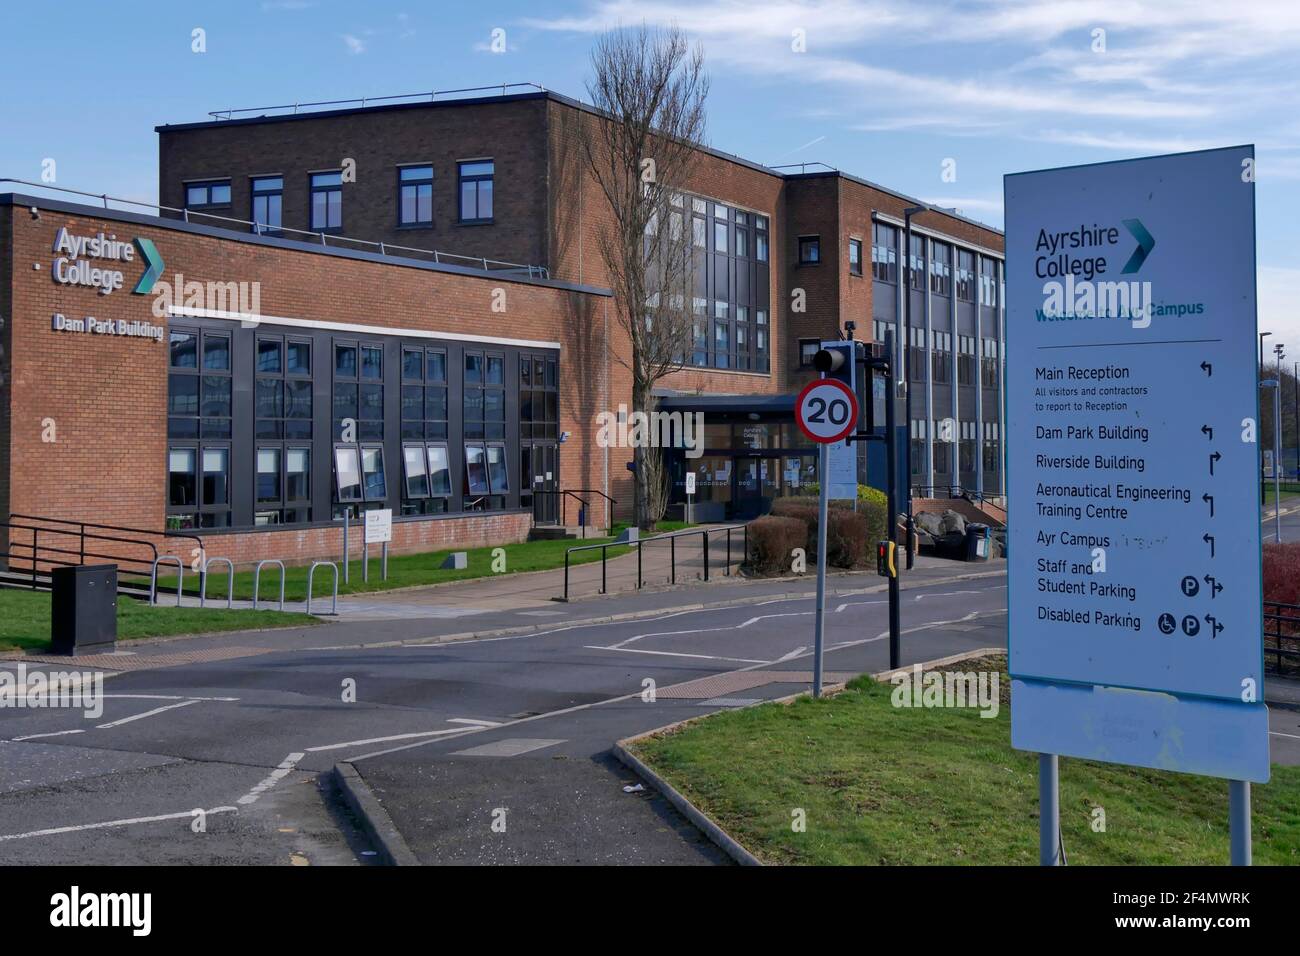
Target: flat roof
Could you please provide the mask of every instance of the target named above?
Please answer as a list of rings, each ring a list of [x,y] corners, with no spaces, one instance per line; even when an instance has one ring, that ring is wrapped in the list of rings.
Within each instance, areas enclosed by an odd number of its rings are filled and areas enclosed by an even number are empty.
[[[291,251],[344,258],[400,267],[522,284],[608,297],[614,295],[610,289],[524,275],[508,270],[487,270],[447,263],[437,263],[398,255],[322,245],[302,240],[268,236],[199,223],[12,192],[2,192],[0,196],[0,207],[34,208],[53,212],[129,223]]]
[[[280,115],[265,115],[174,124],[162,124],[155,127],[155,132],[160,133],[216,128],[233,125],[253,125],[395,111],[436,109],[539,100],[551,101],[598,116],[604,113],[591,105],[550,90],[540,90],[522,93],[370,106],[350,107]],[[924,201],[833,167],[821,172],[801,173],[785,173],[773,168],[712,147],[704,146],[701,151],[713,156],[782,180],[788,180],[836,176],[895,197],[913,205],[926,205],[933,214],[962,222],[1000,236],[1004,235],[1003,230],[951,211],[933,207]]]

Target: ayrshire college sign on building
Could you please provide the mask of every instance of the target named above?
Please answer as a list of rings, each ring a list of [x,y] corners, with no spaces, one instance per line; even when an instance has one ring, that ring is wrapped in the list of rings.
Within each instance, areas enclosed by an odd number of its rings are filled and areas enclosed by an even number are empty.
[[[1009,553],[1009,651],[1013,682],[1012,741],[1021,749],[1259,782],[1268,780],[1267,710],[1262,702],[1262,616],[1258,474],[1253,148],[1234,148],[1006,176]]]

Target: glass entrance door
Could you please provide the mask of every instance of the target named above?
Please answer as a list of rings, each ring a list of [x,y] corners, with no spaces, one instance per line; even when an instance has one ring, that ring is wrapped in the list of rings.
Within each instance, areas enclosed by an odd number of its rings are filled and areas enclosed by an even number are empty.
[[[771,510],[772,500],[778,492],[778,459],[759,457],[737,457],[736,462],[736,492],[733,517],[738,520],[747,520],[764,514]]]
[[[521,457],[523,486],[528,489],[533,509],[535,524],[554,524],[558,522],[560,511],[559,495],[558,445],[534,443],[522,446]]]

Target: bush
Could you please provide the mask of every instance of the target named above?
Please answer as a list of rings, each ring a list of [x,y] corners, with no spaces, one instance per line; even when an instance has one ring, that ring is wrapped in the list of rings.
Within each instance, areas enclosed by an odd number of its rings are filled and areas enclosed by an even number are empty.
[[[753,573],[769,575],[783,573],[790,570],[793,553],[796,548],[806,548],[809,534],[807,523],[796,518],[771,515],[754,520],[748,524],[749,547],[748,562]]]
[[[867,559],[869,543],[869,521],[864,515],[851,511],[838,509],[828,513],[827,542],[827,562],[829,566],[848,569],[864,564]]]
[[[1300,542],[1265,544],[1263,548],[1263,593],[1265,601],[1289,604],[1300,604]]]

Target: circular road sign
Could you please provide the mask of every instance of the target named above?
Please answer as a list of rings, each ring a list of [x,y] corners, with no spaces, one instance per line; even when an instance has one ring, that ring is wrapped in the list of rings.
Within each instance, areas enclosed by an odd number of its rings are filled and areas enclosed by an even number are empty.
[[[857,399],[849,387],[837,379],[824,378],[812,381],[801,390],[795,402],[795,417],[800,430],[811,440],[818,443],[832,443],[843,439],[855,429],[859,412]]]

